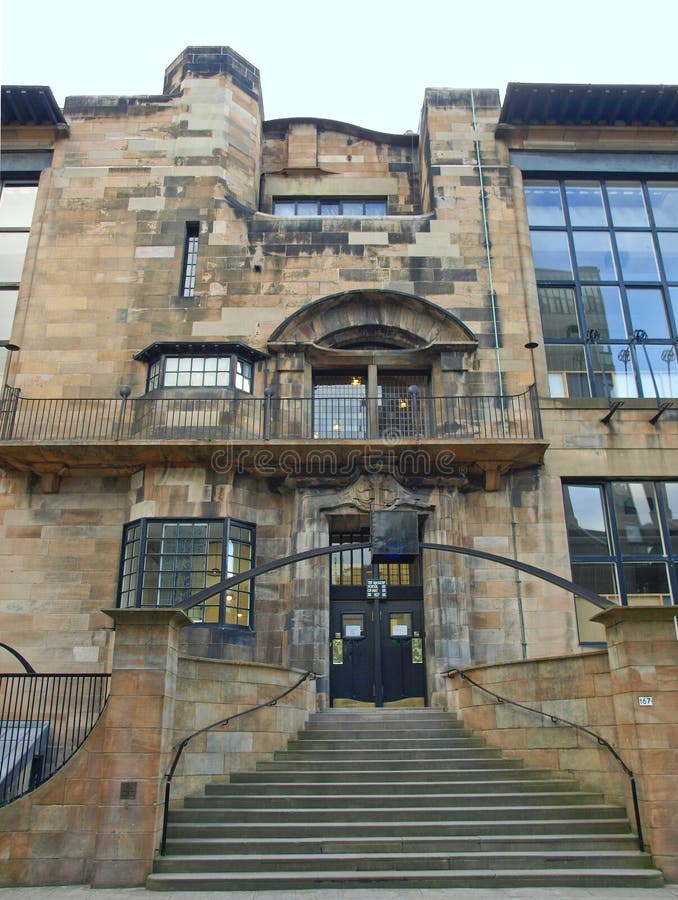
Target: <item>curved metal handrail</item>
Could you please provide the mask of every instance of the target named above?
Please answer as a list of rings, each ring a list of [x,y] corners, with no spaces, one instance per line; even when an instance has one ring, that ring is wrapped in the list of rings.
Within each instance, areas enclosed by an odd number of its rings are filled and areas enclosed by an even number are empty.
[[[26,673],[32,674],[36,674],[35,670],[22,654],[14,648],[4,642],[0,642],[0,647],[6,650],[16,658],[22,665]]]
[[[308,670],[296,683],[274,698],[270,700],[229,716],[196,731],[181,740],[177,746],[173,760],[168,771],[165,776],[165,794],[163,816],[163,825],[159,854],[165,856],[171,787],[172,779],[184,749],[193,738],[219,727],[228,725],[231,721],[264,708],[274,706],[308,680],[316,680],[317,674]]]
[[[561,724],[571,727],[592,737],[602,746],[606,748],[618,762],[630,781],[637,831],[640,852],[644,852],[644,845],[635,777],[633,772],[610,743],[591,729],[558,716],[518,702],[502,696],[476,682],[460,669],[452,668],[440,674],[451,678],[457,675],[471,684],[494,698],[499,704],[506,703],[529,712],[536,713],[546,719],[550,720],[555,724]]]

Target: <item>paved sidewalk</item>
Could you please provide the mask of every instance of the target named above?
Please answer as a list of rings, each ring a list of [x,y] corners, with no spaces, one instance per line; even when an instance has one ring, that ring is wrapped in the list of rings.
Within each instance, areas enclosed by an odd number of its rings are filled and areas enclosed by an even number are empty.
[[[0,900],[153,900],[209,900],[218,896],[225,900],[678,900],[678,883],[663,888],[637,889],[601,888],[459,889],[435,889],[389,890],[377,889],[270,891],[212,892],[179,891],[163,892],[147,891],[143,888],[96,889],[85,886],[42,887],[32,888],[0,888]]]

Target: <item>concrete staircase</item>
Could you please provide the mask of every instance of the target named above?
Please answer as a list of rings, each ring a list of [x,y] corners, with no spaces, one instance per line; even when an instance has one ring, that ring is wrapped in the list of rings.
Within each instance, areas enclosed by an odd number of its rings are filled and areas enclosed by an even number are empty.
[[[171,811],[166,857],[158,857],[146,888],[156,890],[294,890],[340,888],[495,887],[499,888],[544,886],[641,888],[662,886],[664,880],[647,855],[639,852],[624,809],[605,804],[599,795],[583,791],[568,775],[527,768],[518,760],[506,758],[464,729],[452,715],[430,709],[333,709],[313,716],[305,730],[269,763],[260,763],[255,773],[233,774],[230,783],[208,784],[204,796],[187,798],[183,808]]]

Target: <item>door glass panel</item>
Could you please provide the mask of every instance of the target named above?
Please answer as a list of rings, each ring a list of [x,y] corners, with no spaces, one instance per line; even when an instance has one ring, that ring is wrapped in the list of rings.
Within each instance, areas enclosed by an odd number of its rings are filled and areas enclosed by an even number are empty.
[[[566,183],[565,190],[570,218],[572,226],[598,226],[607,224],[600,186],[598,183],[576,183],[570,182]]]
[[[319,374],[314,377],[313,396],[313,435],[315,439],[364,439],[367,434],[366,377],[361,371],[349,374],[332,375]]]
[[[555,183],[533,183],[525,185],[525,194],[529,224],[533,226],[563,226],[565,221],[559,185]]]
[[[345,613],[341,615],[342,627],[342,634],[344,638],[359,638],[365,636],[365,623],[364,614],[360,613]]]
[[[636,183],[617,183],[608,185],[607,192],[613,223],[616,227],[647,227],[649,223],[641,186]]]
[[[613,258],[609,232],[586,232],[575,232],[573,236],[578,273],[582,280],[591,281],[610,281],[616,279],[616,271]]]
[[[621,552],[625,554],[661,554],[663,550],[656,508],[656,500],[652,483],[628,482],[615,482],[611,486]]]
[[[392,638],[407,638],[412,637],[412,613],[402,612],[400,613],[391,613],[389,616],[389,636]]]
[[[409,373],[403,375],[379,373],[377,404],[379,421],[379,436],[396,440],[402,438],[422,435],[424,426],[423,415],[425,407],[423,402],[425,398],[428,381],[427,376]]]

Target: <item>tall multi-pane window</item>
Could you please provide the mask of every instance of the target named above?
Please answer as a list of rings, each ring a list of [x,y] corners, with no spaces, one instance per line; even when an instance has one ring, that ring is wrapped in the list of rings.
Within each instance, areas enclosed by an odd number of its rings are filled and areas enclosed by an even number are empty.
[[[186,222],[182,275],[182,296],[186,298],[190,298],[194,296],[195,292],[198,253],[199,235],[199,222]]]
[[[37,193],[37,184],[2,180],[0,184],[0,342],[6,342],[10,340],[20,282]],[[0,346],[0,384],[4,376],[6,359],[6,350]]]
[[[665,605],[678,604],[678,481],[664,482],[640,481],[607,481],[594,483],[572,483],[564,485],[564,500],[573,580],[603,596],[623,605]],[[593,611],[592,605],[577,599],[580,636],[582,640],[604,640],[602,627],[587,621]]]
[[[545,342],[551,397],[678,397],[678,183],[645,180],[567,179],[525,181],[525,192]]]
[[[142,519],[126,525],[124,534],[119,589],[119,607],[173,606],[203,589],[249,570],[254,564],[254,526],[230,519]],[[244,626],[251,625],[253,583],[248,580],[210,598],[186,612],[194,622]]]

